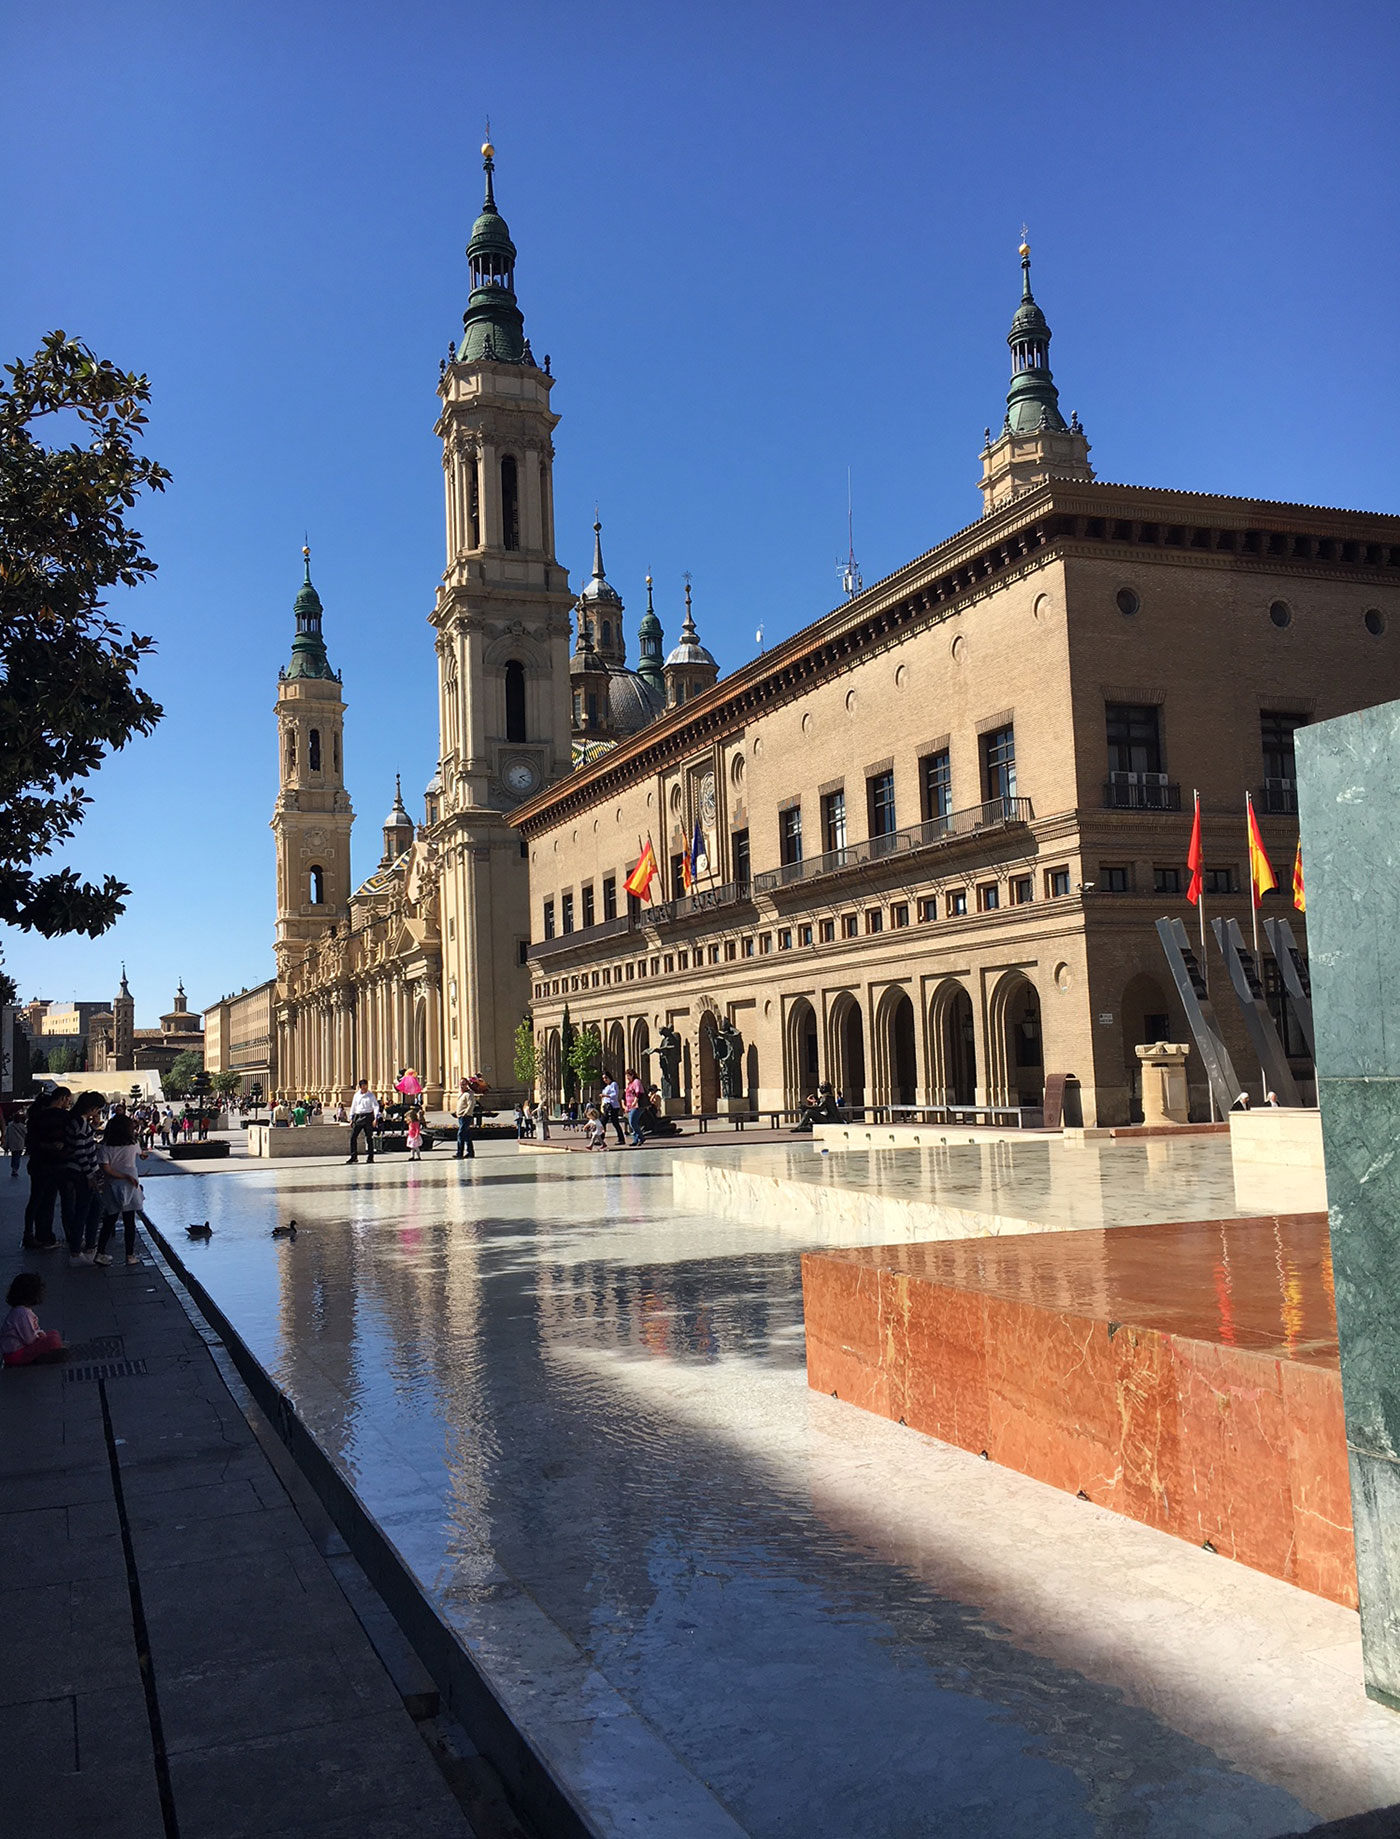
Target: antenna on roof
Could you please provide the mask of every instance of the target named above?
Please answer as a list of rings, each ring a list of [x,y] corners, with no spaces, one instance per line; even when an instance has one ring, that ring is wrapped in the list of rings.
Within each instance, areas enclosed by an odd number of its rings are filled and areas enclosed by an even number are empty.
[[[843,591],[849,601],[862,591],[863,581],[855,555],[853,537],[853,506],[851,472],[848,466],[848,554],[844,563],[838,565]]]

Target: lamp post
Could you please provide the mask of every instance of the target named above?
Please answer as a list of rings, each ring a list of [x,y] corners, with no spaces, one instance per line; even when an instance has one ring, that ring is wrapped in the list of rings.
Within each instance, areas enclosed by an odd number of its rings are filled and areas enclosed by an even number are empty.
[[[248,1098],[255,1114],[254,1122],[257,1122],[256,1113],[263,1103],[264,1091],[261,1082],[255,1080],[249,1088]]]
[[[211,1085],[210,1077],[207,1071],[202,1070],[191,1080],[191,1088],[195,1095],[197,1107],[197,1133],[199,1140],[203,1140],[206,1133],[205,1120],[205,1101]]]

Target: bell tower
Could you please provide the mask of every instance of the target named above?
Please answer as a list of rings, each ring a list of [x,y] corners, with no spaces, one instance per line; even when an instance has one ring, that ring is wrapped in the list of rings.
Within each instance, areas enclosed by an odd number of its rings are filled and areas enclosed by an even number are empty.
[[[513,1085],[513,1035],[530,998],[523,949],[530,936],[528,864],[505,814],[570,768],[570,592],[554,551],[552,375],[534,358],[514,289],[515,248],[494,197],[494,148],[484,144],[485,199],[468,244],[470,292],[461,339],[440,367],[438,435],[442,441],[446,507],[446,565],[432,615],[439,672],[441,802],[430,834],[440,857],[445,1067],[450,1092],[465,1074],[482,1073],[497,1089]]]
[[[276,704],[279,756],[279,792],[271,823],[277,847],[277,912],[275,952],[279,980],[302,955],[307,945],[348,920],[350,892],[350,841],[353,816],[343,777],[343,700],[340,677],[329,664],[321,628],[323,610],[309,573],[309,549],[303,548],[305,578],[294,603],[295,629],[290,663],[280,671]]]

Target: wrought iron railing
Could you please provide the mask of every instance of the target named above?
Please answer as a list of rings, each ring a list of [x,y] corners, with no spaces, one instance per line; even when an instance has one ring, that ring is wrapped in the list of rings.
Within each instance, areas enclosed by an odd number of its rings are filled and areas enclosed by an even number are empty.
[[[1111,772],[1104,789],[1104,806],[1111,809],[1178,811],[1182,808],[1180,786],[1168,782],[1164,773]]]
[[[1297,784],[1294,778],[1266,777],[1256,797],[1256,806],[1261,813],[1273,815],[1295,815],[1298,811]]]
[[[821,878],[903,857],[1012,825],[1029,823],[1034,816],[1029,798],[1003,797],[929,820],[920,825],[855,842],[818,856],[785,864],[752,877],[755,893],[772,893]]]

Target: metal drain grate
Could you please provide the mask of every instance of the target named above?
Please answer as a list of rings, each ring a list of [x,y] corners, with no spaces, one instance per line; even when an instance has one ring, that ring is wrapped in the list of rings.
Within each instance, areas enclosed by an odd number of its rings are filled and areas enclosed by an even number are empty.
[[[147,1372],[145,1359],[120,1359],[94,1362],[67,1367],[66,1380],[71,1383],[131,1376],[145,1376]]]
[[[124,1335],[97,1336],[83,1342],[69,1345],[68,1356],[70,1362],[112,1360],[124,1357],[125,1350]]]

